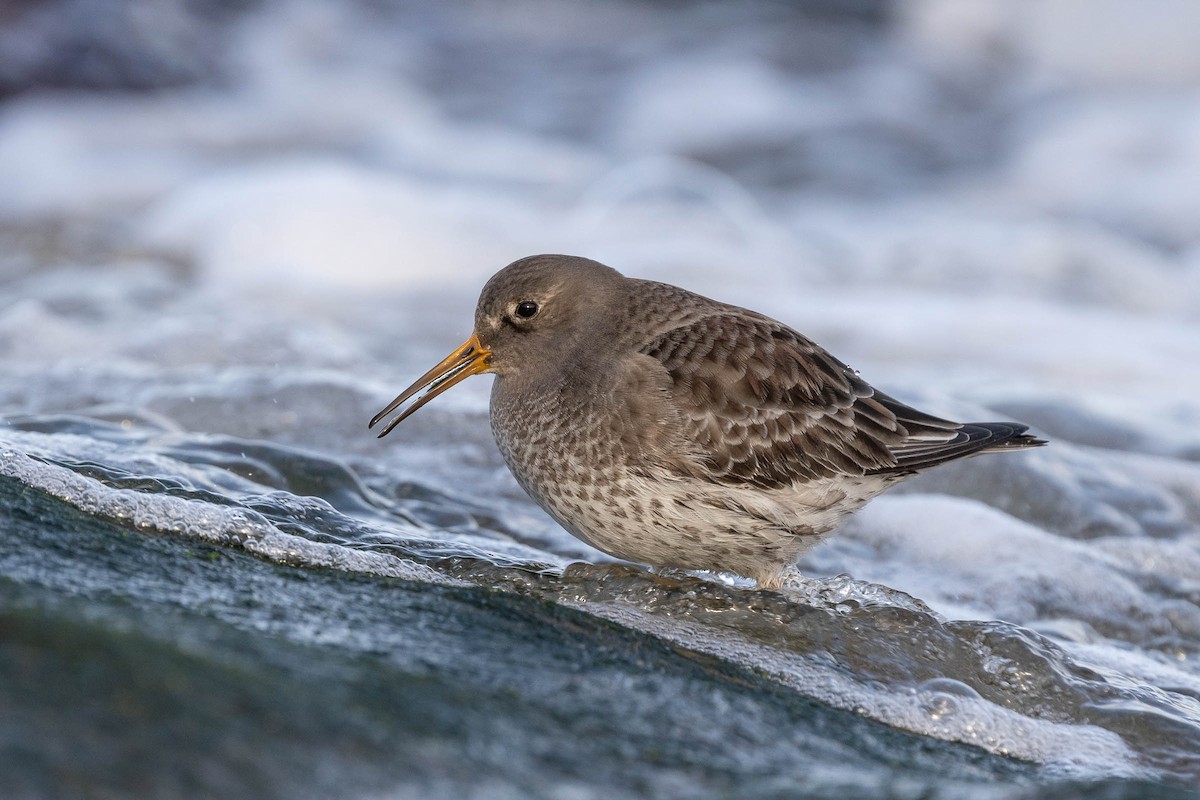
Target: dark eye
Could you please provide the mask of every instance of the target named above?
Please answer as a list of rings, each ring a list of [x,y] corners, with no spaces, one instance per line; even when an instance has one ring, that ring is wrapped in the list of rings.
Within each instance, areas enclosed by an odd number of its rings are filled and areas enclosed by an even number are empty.
[[[537,303],[532,301],[521,301],[516,307],[515,312],[517,316],[523,319],[530,319],[538,313],[539,307]]]

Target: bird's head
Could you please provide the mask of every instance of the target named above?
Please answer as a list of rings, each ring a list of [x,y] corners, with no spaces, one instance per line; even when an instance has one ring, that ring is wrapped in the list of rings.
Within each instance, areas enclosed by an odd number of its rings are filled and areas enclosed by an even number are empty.
[[[603,336],[618,308],[613,307],[624,279],[616,270],[585,258],[559,255],[537,255],[518,260],[496,273],[483,288],[476,308],[474,334],[462,345],[416,381],[370,421],[372,428],[423,389],[427,390],[415,402],[385,425],[378,436],[383,437],[411,414],[438,395],[472,375],[487,372],[513,377],[536,369],[547,361],[556,363],[578,348],[591,346],[586,338]]]

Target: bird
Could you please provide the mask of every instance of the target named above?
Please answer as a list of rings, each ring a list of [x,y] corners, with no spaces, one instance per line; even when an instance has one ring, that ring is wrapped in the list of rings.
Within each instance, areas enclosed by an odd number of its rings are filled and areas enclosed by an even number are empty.
[[[870,386],[859,374],[805,336],[773,318],[664,283],[627,277],[600,262],[577,256],[546,254],[521,258],[498,271],[481,290],[470,338],[396,397],[369,422],[372,430],[416,395],[418,399],[380,428],[381,438],[426,403],[473,374],[493,373],[489,424],[502,457],[524,491],[573,536],[614,557],[659,568],[736,574],[754,580],[760,588],[779,590],[800,556],[834,530],[842,519],[890,487],[929,468],[976,454],[1033,448],[1046,443],[1015,422],[958,423],[919,411]]]

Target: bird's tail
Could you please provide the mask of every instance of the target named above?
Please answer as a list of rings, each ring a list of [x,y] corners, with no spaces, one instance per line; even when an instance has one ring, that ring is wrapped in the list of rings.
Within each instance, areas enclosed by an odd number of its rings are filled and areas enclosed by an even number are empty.
[[[1029,426],[1018,423],[1004,422],[961,423],[950,440],[922,436],[918,434],[899,447],[892,450],[897,460],[895,466],[882,471],[893,472],[905,472],[921,470],[954,460],[983,453],[1022,449],[1046,445],[1046,441],[1025,433]]]
[[[908,433],[908,438],[898,445],[889,448],[896,460],[896,464],[874,471],[876,473],[910,473],[961,458],[982,453],[1022,449],[1046,445],[1046,441],[1026,433],[1028,425],[1012,422],[991,422],[957,423],[924,413],[881,393],[877,393],[874,398],[892,413]]]

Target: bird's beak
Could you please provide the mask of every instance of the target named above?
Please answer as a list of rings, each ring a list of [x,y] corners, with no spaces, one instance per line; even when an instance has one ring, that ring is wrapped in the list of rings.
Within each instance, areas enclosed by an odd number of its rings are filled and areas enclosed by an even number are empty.
[[[492,351],[482,346],[477,335],[473,334],[465,343],[407,388],[371,420],[369,428],[373,427],[422,389],[428,389],[412,405],[389,422],[378,435],[382,439],[401,422],[432,399],[468,377],[489,370]]]

